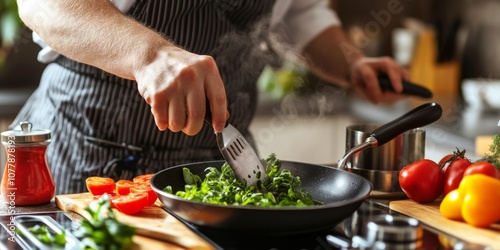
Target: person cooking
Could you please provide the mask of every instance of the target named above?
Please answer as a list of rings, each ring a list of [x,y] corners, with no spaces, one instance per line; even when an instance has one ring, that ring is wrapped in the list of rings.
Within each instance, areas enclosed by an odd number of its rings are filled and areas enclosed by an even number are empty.
[[[373,104],[387,100],[398,100],[401,95],[382,92],[378,86],[377,73],[386,73],[397,93],[402,91],[401,79],[408,79],[408,73],[389,58],[367,58],[356,50],[345,53],[344,46],[349,44],[341,29],[340,22],[325,0],[296,1],[286,0],[258,0],[252,1],[230,0],[124,0],[120,1],[98,0],[87,1],[73,0],[18,0],[19,14],[25,25],[34,31],[44,47],[38,56],[40,60],[48,63],[41,78],[40,84],[15,119],[13,126],[22,121],[30,121],[35,127],[50,129],[53,137],[47,152],[47,160],[57,185],[56,194],[85,192],[85,179],[90,176],[110,176],[116,179],[129,179],[140,174],[157,172],[162,169],[181,164],[222,158],[215,141],[214,131],[221,131],[227,121],[237,128],[248,140],[253,141],[248,129],[257,105],[257,74],[250,74],[240,67],[248,59],[243,56],[252,54],[232,50],[231,34],[245,37],[266,23],[264,31],[282,35],[284,40],[303,56],[309,68],[319,76],[343,87],[359,89]],[[212,127],[204,122],[206,109],[210,109],[212,116]],[[264,67],[265,62],[252,61],[258,73]]]

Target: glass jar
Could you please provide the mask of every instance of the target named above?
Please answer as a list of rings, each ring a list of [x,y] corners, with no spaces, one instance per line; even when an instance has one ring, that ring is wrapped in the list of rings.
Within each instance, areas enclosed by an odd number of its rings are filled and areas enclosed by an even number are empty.
[[[53,178],[46,160],[46,150],[51,140],[51,134],[50,130],[32,130],[32,124],[28,122],[20,122],[21,130],[14,130],[6,131],[1,133],[1,140],[6,150],[7,158],[2,180],[1,185],[1,195],[5,203],[11,206],[36,205],[50,202],[55,193],[55,184]]]

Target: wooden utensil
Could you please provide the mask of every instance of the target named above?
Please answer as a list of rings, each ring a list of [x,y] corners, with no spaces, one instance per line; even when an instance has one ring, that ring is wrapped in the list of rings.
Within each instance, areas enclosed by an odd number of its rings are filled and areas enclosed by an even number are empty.
[[[117,220],[123,223],[127,224],[136,228],[136,234],[145,237],[138,237],[142,242],[147,241],[146,237],[169,242],[188,249],[213,249],[215,248],[196,234],[180,221],[155,204],[151,207],[144,208],[141,212],[133,215],[126,215],[114,209]],[[58,207],[64,211],[71,211],[84,216],[86,215],[84,208],[88,206],[94,197],[89,193],[80,193],[78,194],[70,194],[56,195],[55,202]]]

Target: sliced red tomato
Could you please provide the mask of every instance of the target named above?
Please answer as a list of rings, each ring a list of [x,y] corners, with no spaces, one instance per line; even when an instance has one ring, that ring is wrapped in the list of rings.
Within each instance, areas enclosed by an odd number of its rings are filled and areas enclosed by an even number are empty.
[[[129,180],[118,180],[116,183],[116,193],[120,195],[125,195],[130,193],[130,188],[136,185],[135,184],[133,181]]]
[[[145,175],[140,175],[133,178],[133,182],[136,183],[142,184],[145,183],[150,184],[150,179],[155,175],[153,174],[143,174]]]
[[[151,187],[149,184],[137,184],[129,190],[132,193],[147,193],[148,195],[148,201],[146,206],[151,206],[154,204],[158,197],[156,193]]]
[[[108,196],[110,200],[114,199],[112,198],[118,195],[116,193],[108,194],[110,193],[105,193],[101,195],[95,195],[93,196],[93,200],[98,200],[103,196]],[[110,201],[110,205],[113,209],[114,208],[114,204],[111,202]]]
[[[125,214],[135,214],[141,211],[146,205],[148,201],[148,195],[145,193],[130,193],[126,195],[119,195],[112,197],[111,201],[114,205],[115,208],[119,211]]]
[[[88,177],[86,180],[86,185],[89,192],[93,195],[101,195],[105,193],[112,194],[114,193],[115,189],[115,182],[113,179],[105,177],[91,176],[93,177]]]

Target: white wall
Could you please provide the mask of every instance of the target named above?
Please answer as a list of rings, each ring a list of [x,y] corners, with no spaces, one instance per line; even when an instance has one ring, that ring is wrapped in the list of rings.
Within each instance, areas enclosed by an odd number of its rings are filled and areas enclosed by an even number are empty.
[[[250,127],[250,131],[253,133],[261,158],[265,158],[272,153],[276,153],[278,159],[320,164],[326,164],[337,163],[342,157],[345,151],[345,130],[346,126],[352,123],[352,118],[342,114],[341,115],[320,117],[316,116],[281,116],[277,115],[273,116],[256,116]]]

